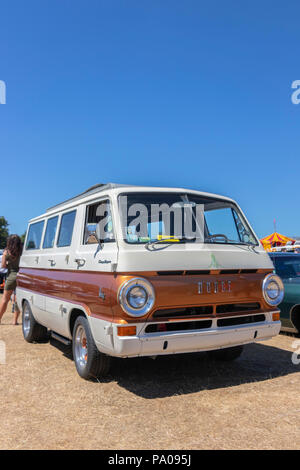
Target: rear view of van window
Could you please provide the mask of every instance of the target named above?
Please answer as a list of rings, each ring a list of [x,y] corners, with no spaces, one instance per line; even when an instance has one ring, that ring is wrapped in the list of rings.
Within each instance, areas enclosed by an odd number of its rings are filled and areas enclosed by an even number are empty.
[[[48,219],[47,224],[46,230],[43,243],[43,248],[53,248],[54,244],[55,237],[58,219],[58,216]]]
[[[26,243],[26,250],[35,249],[39,249],[40,247],[42,234],[44,225],[44,221],[41,221],[30,225]]]
[[[76,213],[76,211],[72,211],[63,215],[61,219],[60,230],[57,245],[59,247],[64,247],[69,246],[71,245],[73,230]]]

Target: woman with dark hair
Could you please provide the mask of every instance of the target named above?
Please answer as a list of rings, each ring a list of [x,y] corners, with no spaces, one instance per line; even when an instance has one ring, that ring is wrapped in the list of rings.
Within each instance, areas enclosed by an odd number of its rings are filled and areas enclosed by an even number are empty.
[[[2,318],[7,308],[10,299],[16,288],[16,281],[17,275],[19,268],[19,263],[22,250],[22,243],[20,237],[17,235],[10,235],[7,240],[7,246],[3,254],[1,262],[1,268],[7,268],[7,276],[5,284],[3,296],[0,305],[0,324]],[[18,319],[20,311],[16,303],[15,303],[13,324],[16,325],[18,324]]]

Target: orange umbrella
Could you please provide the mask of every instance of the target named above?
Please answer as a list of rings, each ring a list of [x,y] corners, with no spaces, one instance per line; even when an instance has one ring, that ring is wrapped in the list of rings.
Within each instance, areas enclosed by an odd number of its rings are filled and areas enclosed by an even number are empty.
[[[280,234],[276,232],[275,232],[270,235],[260,240],[266,250],[270,250],[273,246],[282,246],[286,245],[287,242],[290,241],[294,242],[295,240]]]

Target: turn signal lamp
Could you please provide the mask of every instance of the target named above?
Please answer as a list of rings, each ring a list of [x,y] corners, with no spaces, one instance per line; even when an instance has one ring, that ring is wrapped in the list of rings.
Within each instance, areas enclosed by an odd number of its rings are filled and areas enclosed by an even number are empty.
[[[118,336],[135,336],[136,334],[136,326],[127,326],[125,327],[119,327],[117,328]]]
[[[272,317],[273,321],[280,321],[280,314],[279,312],[277,313],[273,313]]]

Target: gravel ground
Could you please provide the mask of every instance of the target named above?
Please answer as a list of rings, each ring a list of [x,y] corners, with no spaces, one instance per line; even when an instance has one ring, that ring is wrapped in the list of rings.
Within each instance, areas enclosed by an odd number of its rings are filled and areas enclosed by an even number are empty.
[[[269,341],[246,346],[243,354],[235,363],[223,364],[209,361],[205,353],[167,356],[153,360],[148,358],[126,359],[114,359],[110,376],[100,383],[83,381],[77,374],[68,349],[55,341],[45,344],[28,344],[23,340],[21,326],[11,326],[12,315],[9,310],[3,318],[0,328],[0,339],[6,344],[6,364],[0,364],[0,449],[296,449],[300,447],[300,365],[293,365],[292,357],[294,337],[281,335]]]

